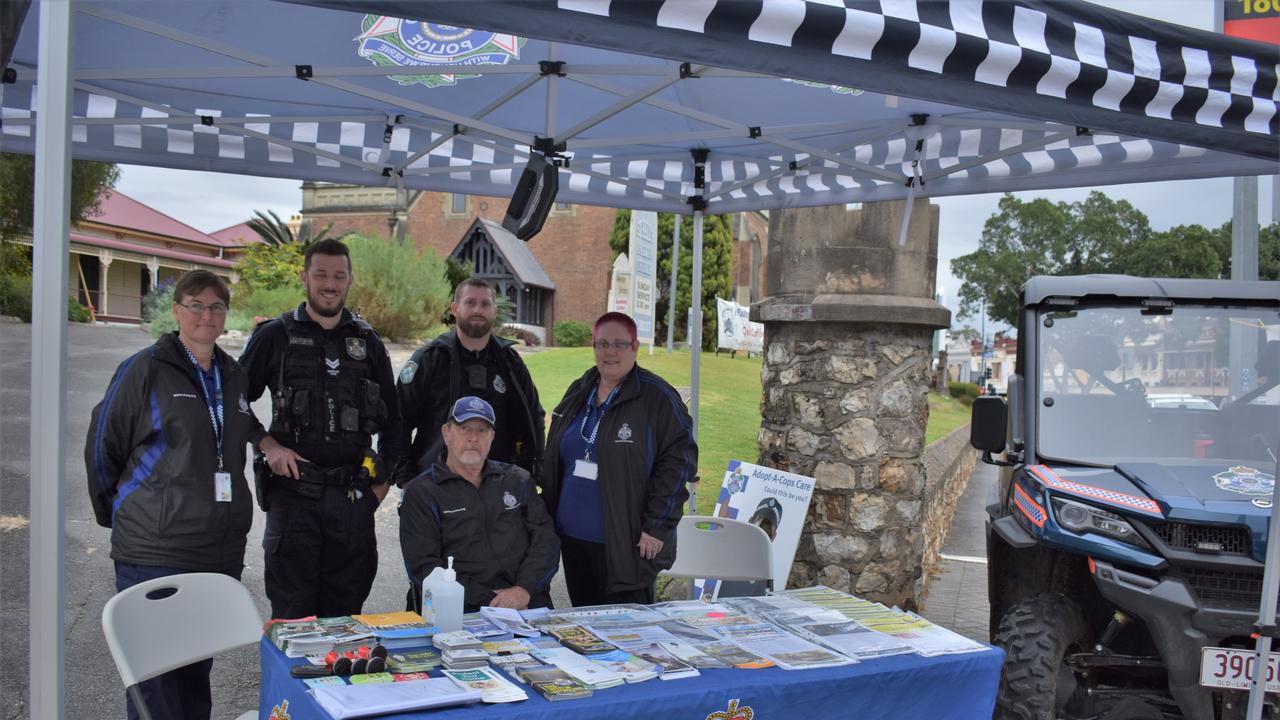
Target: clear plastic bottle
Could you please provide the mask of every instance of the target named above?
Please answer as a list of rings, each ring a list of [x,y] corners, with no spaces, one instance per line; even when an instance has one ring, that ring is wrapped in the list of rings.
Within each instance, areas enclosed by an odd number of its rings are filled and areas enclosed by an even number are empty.
[[[448,556],[448,568],[435,568],[423,582],[423,615],[424,621],[437,627],[440,633],[461,630],[464,601],[464,589],[456,578],[456,572],[453,568],[453,556]]]

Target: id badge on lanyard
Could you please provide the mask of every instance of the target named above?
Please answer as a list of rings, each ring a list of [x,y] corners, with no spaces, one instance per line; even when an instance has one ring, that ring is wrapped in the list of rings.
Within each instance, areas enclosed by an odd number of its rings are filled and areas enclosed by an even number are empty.
[[[586,480],[595,481],[598,479],[598,464],[594,462],[584,459],[577,459],[575,465],[573,475]]]

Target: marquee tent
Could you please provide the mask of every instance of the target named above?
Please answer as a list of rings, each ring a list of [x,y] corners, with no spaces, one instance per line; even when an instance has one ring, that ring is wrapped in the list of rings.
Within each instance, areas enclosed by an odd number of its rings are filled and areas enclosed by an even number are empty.
[[[508,196],[532,149],[558,156],[561,201],[677,212],[714,213],[890,199],[1275,172],[1279,158],[1275,48],[1140,18],[1092,5],[1031,0],[930,2],[622,0],[245,2],[228,0],[149,2],[83,0],[32,4],[24,23],[0,22],[0,59],[11,54],[0,89],[0,150],[37,154],[37,283],[32,398],[60,398],[65,339],[60,322],[66,274],[65,157],[234,173]],[[32,407],[32,475],[59,479],[32,488],[32,550],[61,558],[59,502],[62,475],[61,402]],[[60,680],[59,609],[33,607],[32,713],[53,717]],[[32,562],[32,597],[60,591],[60,566],[38,575]]]

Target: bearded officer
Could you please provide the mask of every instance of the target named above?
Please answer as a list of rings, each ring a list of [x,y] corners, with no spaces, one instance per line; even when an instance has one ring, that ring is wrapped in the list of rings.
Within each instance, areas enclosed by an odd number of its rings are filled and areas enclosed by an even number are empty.
[[[495,409],[497,424],[488,458],[521,467],[536,479],[540,473],[544,436],[544,413],[531,377],[513,342],[493,335],[496,318],[496,295],[492,287],[481,279],[469,278],[458,285],[450,309],[456,320],[456,328],[427,343],[413,354],[398,376],[397,391],[404,417],[401,445],[406,448],[405,461],[396,474],[400,487],[431,467],[440,457],[445,445],[441,430],[448,419],[451,408],[461,396],[478,396]]]
[[[240,360],[249,375],[249,399],[256,400],[267,387],[272,393],[272,421],[268,432],[250,439],[262,453],[255,468],[259,478],[259,501],[268,512],[264,539],[266,589],[274,618],[347,615],[361,612],[377,571],[374,512],[389,488],[387,475],[377,473],[379,467],[393,468],[400,462],[400,412],[387,350],[374,330],[344,307],[353,276],[348,248],[337,240],[325,238],[307,249],[301,279],[307,297],[303,305],[257,327]],[[380,462],[372,462],[372,434],[380,434]]]

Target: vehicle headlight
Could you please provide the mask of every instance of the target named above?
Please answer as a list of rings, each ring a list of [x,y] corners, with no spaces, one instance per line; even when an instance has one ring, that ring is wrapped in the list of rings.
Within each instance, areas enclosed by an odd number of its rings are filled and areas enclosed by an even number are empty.
[[[1128,521],[1118,514],[1093,506],[1054,496],[1051,500],[1057,522],[1064,528],[1080,534],[1091,533],[1102,535],[1130,544],[1149,549],[1148,544]]]

